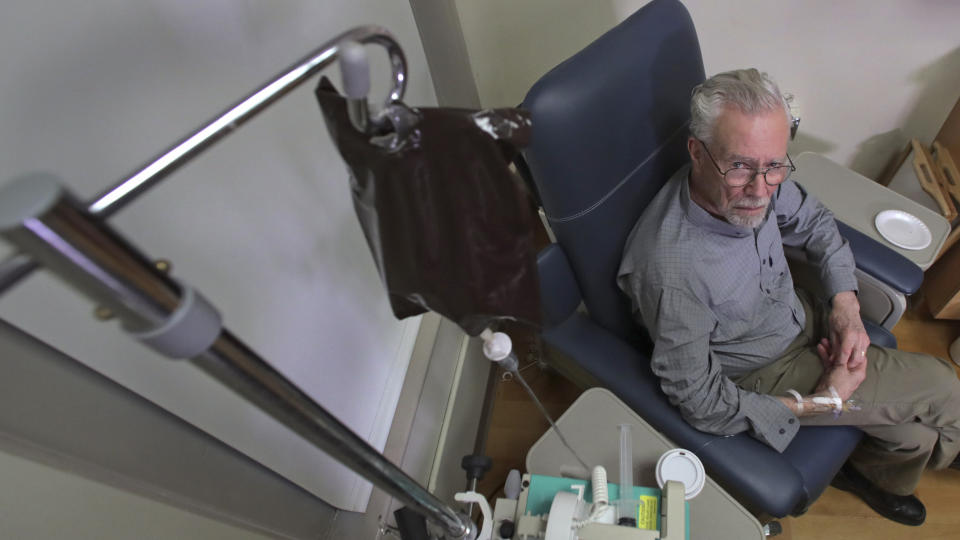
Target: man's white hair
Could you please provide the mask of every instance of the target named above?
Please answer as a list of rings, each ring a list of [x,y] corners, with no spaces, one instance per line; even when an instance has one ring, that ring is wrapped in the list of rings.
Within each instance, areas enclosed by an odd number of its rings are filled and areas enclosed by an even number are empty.
[[[789,105],[776,84],[766,73],[751,68],[718,73],[695,87],[692,92],[690,129],[692,136],[701,140],[708,144],[712,142],[716,120],[725,107],[732,106],[747,114],[756,114],[781,109],[785,112],[785,122],[789,123],[791,117]]]

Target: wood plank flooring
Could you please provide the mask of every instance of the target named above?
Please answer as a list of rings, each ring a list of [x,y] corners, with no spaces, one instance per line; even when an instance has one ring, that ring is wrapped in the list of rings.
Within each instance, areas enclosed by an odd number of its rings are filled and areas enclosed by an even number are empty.
[[[875,513],[855,496],[829,487],[805,515],[781,520],[784,531],[778,538],[784,540],[842,539],[847,540],[879,540],[913,538],[932,539],[960,539],[960,470],[926,471],[917,492],[927,509],[927,522],[920,528],[903,526],[883,518]],[[549,426],[517,381],[498,379],[486,452],[493,460],[493,468],[479,484],[478,490],[488,496],[494,496],[501,491],[507,471],[515,468],[523,471],[526,452]],[[948,347],[960,334],[960,321],[936,321],[931,318],[921,299],[913,303],[894,330],[901,349],[927,353],[949,359]],[[553,417],[558,417],[583,390],[551,371],[538,366],[538,350],[532,336],[521,336],[517,343],[524,377]]]

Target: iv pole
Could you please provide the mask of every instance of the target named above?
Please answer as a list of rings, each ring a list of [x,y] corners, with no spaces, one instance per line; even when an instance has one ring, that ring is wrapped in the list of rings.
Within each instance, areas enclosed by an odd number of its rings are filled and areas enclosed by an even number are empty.
[[[343,55],[345,42],[376,43],[387,49],[393,74],[392,89],[386,103],[401,99],[406,85],[406,60],[399,45],[386,29],[363,25],[335,37],[165,151],[87,205],[80,202],[54,176],[38,174],[22,175],[0,189],[0,235],[21,251],[0,264],[0,295],[42,265],[87,297],[116,315],[125,330],[167,356],[190,358],[191,362],[345,465],[441,528],[447,538],[473,538],[477,528],[466,515],[459,513],[434,496],[310,398],[219,323],[219,313],[190,286],[171,277],[105,222],[106,218]],[[360,129],[374,121],[367,116],[366,100],[347,90],[351,118]]]

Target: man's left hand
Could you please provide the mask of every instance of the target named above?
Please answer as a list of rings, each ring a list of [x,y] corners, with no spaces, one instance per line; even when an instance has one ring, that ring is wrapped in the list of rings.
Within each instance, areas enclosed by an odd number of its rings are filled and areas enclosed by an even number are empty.
[[[844,366],[852,370],[858,369],[862,363],[866,363],[866,352],[870,342],[860,316],[860,306],[855,293],[851,291],[845,291],[836,294],[832,300],[832,308],[829,318],[829,340],[830,364]]]

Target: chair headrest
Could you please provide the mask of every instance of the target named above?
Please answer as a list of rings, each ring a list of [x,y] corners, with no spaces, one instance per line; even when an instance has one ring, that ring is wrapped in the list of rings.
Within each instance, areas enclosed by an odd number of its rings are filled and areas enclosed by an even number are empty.
[[[646,205],[672,173],[687,160],[685,148],[691,89],[704,80],[703,64],[695,29],[686,8],[676,0],[655,0],[542,77],[528,93],[522,105],[532,112],[533,128],[532,142],[524,154],[554,233],[570,261],[592,319],[623,337],[633,337],[636,331],[630,319],[629,309],[614,281],[626,237]]]

